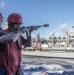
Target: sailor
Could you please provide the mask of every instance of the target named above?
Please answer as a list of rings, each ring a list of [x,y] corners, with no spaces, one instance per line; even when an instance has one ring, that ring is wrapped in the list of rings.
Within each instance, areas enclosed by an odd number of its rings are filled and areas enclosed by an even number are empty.
[[[4,30],[1,31],[5,34],[2,34],[0,37],[0,48],[1,46],[0,51],[0,69],[4,72],[0,72],[3,74],[0,74],[1,75],[20,75],[17,73],[21,73],[19,72],[18,72],[20,68],[21,70],[20,62],[21,64],[22,57],[21,53],[22,45],[30,46],[29,43],[31,40],[31,36],[30,36],[26,39],[25,40],[22,36],[22,31],[20,29],[23,22],[21,21],[23,21],[21,15],[17,13],[13,13],[9,15],[7,19],[8,23],[8,28]],[[32,30],[30,32],[34,30],[32,28]],[[22,73],[21,75],[23,75]]]
[[[1,26],[4,18],[3,17],[2,13],[0,13],[0,32],[2,30]]]

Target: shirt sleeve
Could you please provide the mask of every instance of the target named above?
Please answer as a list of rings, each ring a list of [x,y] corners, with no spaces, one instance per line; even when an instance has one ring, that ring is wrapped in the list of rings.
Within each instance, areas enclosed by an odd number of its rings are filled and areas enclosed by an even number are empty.
[[[6,44],[0,42],[0,52],[2,52],[6,46]],[[4,32],[0,32],[0,37],[4,35],[6,34]]]

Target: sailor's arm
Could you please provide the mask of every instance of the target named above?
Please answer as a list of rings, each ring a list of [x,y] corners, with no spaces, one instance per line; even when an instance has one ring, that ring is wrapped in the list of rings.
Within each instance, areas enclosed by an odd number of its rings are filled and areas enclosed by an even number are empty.
[[[11,34],[13,33],[2,35],[0,38],[0,42],[3,43],[9,43],[16,42],[18,38],[22,35],[22,32],[20,31],[16,32],[18,33]]]

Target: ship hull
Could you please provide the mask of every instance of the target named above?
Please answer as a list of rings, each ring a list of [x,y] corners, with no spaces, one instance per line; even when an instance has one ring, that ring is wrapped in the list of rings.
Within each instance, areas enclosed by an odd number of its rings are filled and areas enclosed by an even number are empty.
[[[70,59],[74,59],[74,52],[63,52],[65,51],[59,52],[61,51],[57,52],[58,51],[54,52],[56,51],[46,52],[34,51],[22,51],[22,55],[25,56],[29,56],[38,57],[42,57],[55,58],[61,58]]]

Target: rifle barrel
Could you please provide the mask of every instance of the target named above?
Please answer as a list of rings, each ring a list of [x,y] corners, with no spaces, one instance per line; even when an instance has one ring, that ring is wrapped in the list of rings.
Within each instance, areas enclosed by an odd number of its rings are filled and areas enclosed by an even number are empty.
[[[38,25],[34,27],[40,27],[38,28],[43,27],[49,27],[49,24],[46,24],[42,25]]]

